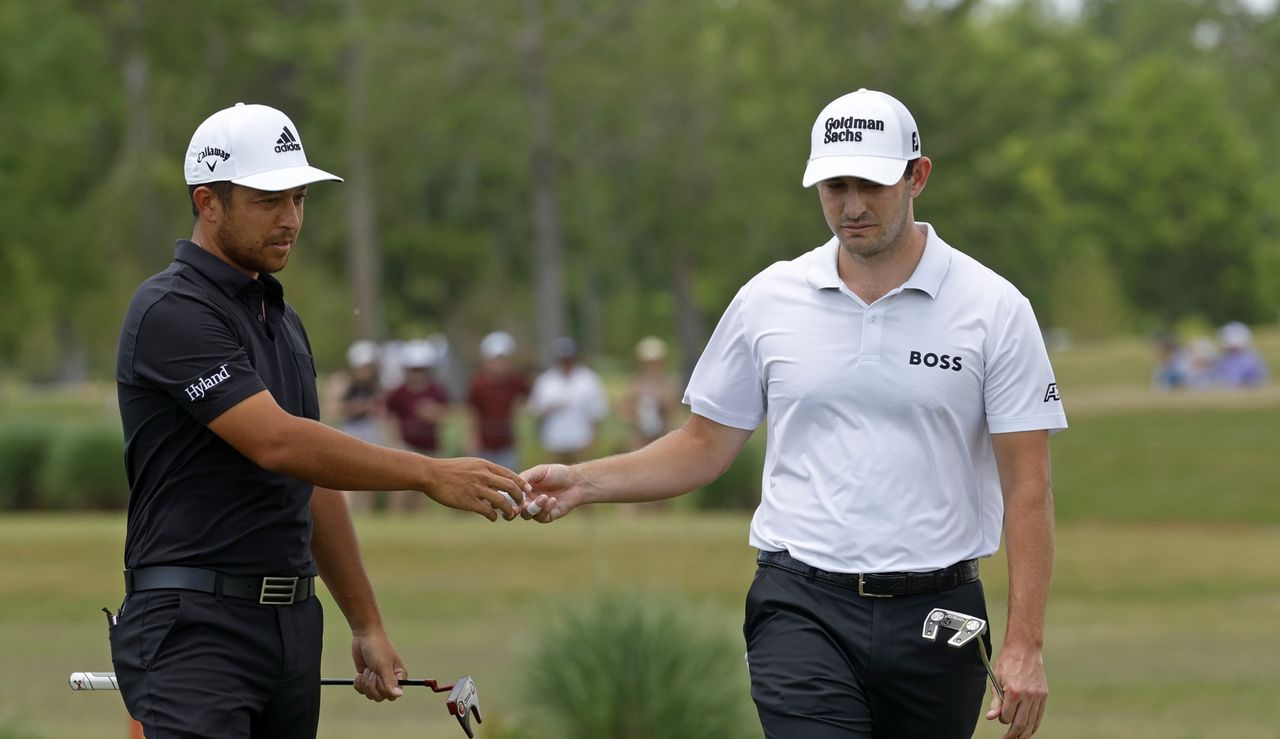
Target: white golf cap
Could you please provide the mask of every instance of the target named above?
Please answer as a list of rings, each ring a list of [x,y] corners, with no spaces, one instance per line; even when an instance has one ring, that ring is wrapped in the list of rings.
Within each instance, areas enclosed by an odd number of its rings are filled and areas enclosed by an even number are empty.
[[[640,361],[659,361],[665,359],[667,352],[667,344],[661,339],[654,336],[646,336],[637,343],[634,350],[636,358]]]
[[[1237,321],[1233,321],[1222,326],[1218,333],[1220,344],[1229,349],[1241,349],[1250,346],[1252,338],[1251,331],[1247,325]]]
[[[351,344],[347,352],[347,359],[348,365],[352,368],[376,364],[378,360],[380,352],[378,345],[372,341],[366,340],[358,340]]]
[[[812,128],[811,153],[802,181],[804,188],[823,180],[836,177],[855,177],[886,185],[893,185],[902,178],[907,161],[921,157],[921,144],[918,129],[913,117],[904,105],[890,95],[864,88],[836,99],[827,105],[819,115]]]
[[[480,352],[483,358],[493,358],[501,356],[508,356],[514,353],[516,346],[515,340],[509,333],[502,331],[494,331],[485,336],[480,343]]]
[[[400,351],[400,364],[407,369],[424,368],[432,368],[437,365],[439,358],[436,348],[428,340],[412,340],[403,345]]]
[[[212,115],[197,128],[188,147],[185,160],[185,177],[188,185],[224,181],[264,191],[279,192],[323,180],[342,181],[339,177],[309,165],[296,127],[283,112],[264,105],[239,103]]]

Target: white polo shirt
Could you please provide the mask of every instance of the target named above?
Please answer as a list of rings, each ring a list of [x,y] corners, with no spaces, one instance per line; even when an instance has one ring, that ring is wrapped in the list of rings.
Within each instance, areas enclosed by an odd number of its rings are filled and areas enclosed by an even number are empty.
[[[554,366],[539,375],[531,389],[528,405],[529,411],[542,418],[540,425],[540,442],[547,451],[560,453],[581,451],[593,443],[595,435],[595,426],[606,417],[609,409],[607,397],[601,380],[597,373],[582,364],[575,364],[567,374],[558,366]]]
[[[915,271],[903,285],[868,306],[838,278],[836,238],[793,261],[776,263],[749,280],[729,305],[693,372],[684,400],[696,414],[734,428],[755,429],[767,415],[767,449],[760,504],[751,523],[750,544],[764,550],[785,550],[804,563],[833,572],[925,571],[992,554],[998,549],[1003,517],[1003,500],[989,434],[1067,427],[1066,420],[1044,343],[1029,301],[1006,280],[941,240],[929,224],[917,224],[927,229],[926,249]]]

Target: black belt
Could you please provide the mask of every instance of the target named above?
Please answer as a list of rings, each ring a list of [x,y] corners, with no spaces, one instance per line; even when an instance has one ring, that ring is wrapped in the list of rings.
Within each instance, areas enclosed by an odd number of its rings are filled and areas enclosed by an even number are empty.
[[[923,594],[941,591],[978,580],[979,569],[977,560],[966,560],[946,568],[926,572],[870,573],[861,574],[828,572],[796,560],[785,551],[760,551],[757,560],[759,564],[776,567],[811,578],[855,589],[860,596],[883,597]]]
[[[208,570],[184,567],[160,566],[124,571],[126,595],[139,591],[162,589],[178,589],[191,590],[244,599],[254,600],[265,605],[289,605],[309,599],[314,593],[314,577],[280,576],[246,577],[234,577]]]

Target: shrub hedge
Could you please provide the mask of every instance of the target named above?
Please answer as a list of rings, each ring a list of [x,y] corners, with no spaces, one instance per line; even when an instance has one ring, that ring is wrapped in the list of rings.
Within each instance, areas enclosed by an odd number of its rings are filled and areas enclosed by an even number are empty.
[[[0,510],[38,510],[119,509],[127,506],[128,488],[124,471],[122,434],[118,424],[109,422],[48,421],[37,419],[12,419],[0,423]]]
[[[55,430],[52,423],[37,421],[6,421],[0,422],[0,510],[24,510],[38,507],[40,470],[44,464],[46,454]]]
[[[679,737],[683,739],[738,739],[746,733],[748,679],[740,645],[727,633],[713,629],[707,621],[689,612],[686,604],[633,594],[600,593],[587,603],[569,607],[550,621],[525,668],[523,682],[534,725],[504,732],[504,737],[554,736],[566,739],[649,739],[653,737]]]

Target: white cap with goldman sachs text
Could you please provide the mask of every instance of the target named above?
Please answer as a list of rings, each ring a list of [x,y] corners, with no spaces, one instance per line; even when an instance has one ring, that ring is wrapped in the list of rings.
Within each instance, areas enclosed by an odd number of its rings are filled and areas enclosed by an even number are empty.
[[[811,153],[802,181],[804,188],[823,180],[836,177],[855,177],[886,185],[893,185],[902,178],[907,161],[921,157],[921,143],[917,126],[912,115],[902,103],[890,95],[864,88],[836,99],[827,105],[819,115],[812,129]]]
[[[237,103],[236,105],[213,114],[198,127],[191,140],[185,157],[185,177],[188,185],[224,181],[264,191],[277,192],[324,180],[343,181],[339,177],[309,165],[296,127],[282,111],[264,105]]]

